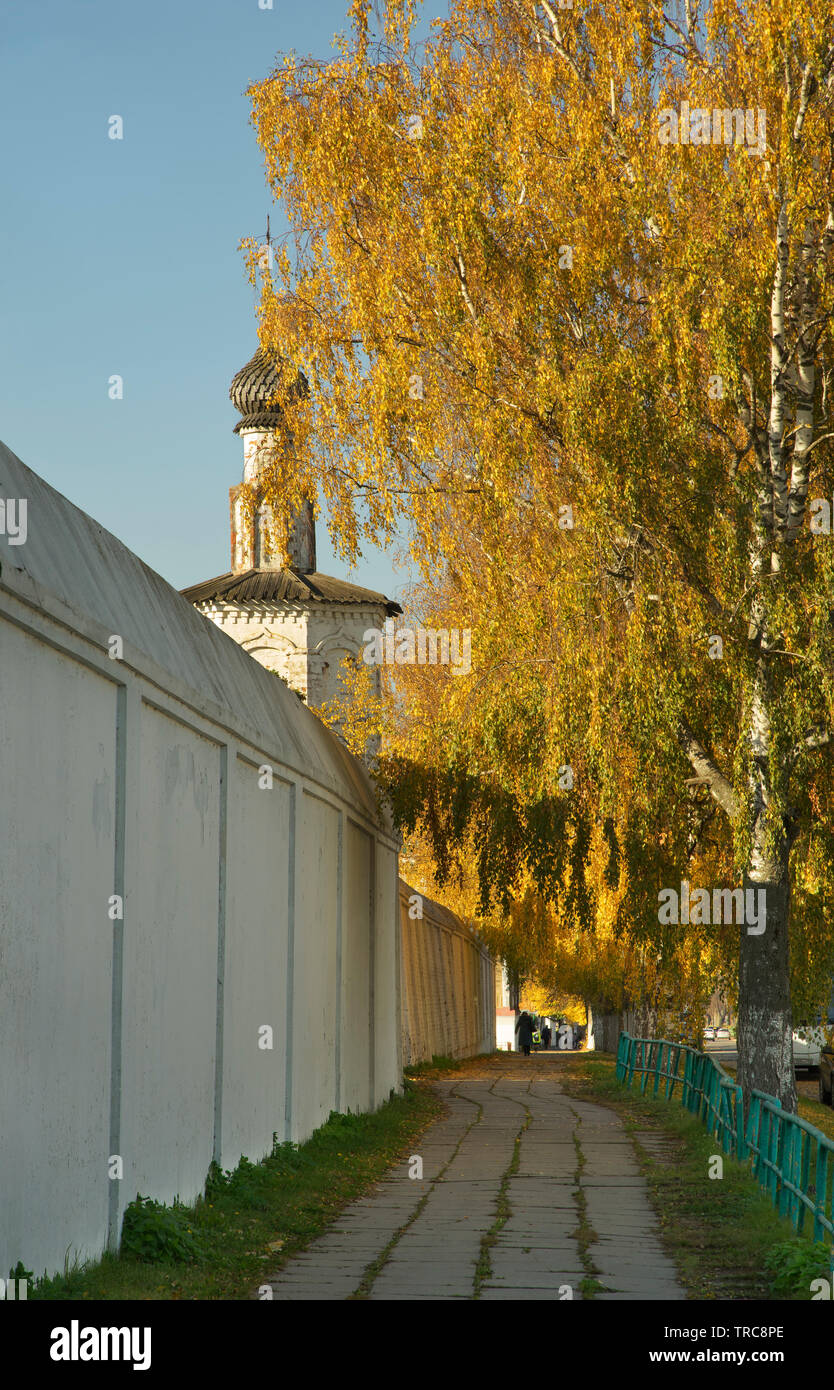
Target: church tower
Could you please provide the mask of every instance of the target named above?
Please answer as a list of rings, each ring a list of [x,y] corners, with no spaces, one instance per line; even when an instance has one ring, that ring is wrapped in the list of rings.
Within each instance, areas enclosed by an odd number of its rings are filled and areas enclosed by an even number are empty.
[[[231,567],[228,573],[182,590],[183,595],[268,669],[277,673],[311,705],[318,706],[338,694],[343,658],[361,659],[364,632],[371,628],[382,629],[386,618],[401,614],[400,606],[382,594],[317,572],[315,521],[312,503],[307,502],[295,513],[271,518],[268,504],[258,498],[258,479],[282,413],[278,400],[289,392],[307,393],[307,381],[300,372],[290,383],[283,364],[273,361],[260,349],[233,378],[229,395],[240,417],[234,429],[243,442],[243,481],[230,489]],[[257,496],[254,510],[245,505],[244,488],[248,483]],[[290,565],[282,564],[286,553]]]
[[[297,574],[310,574],[316,571],[315,528],[312,504],[307,501],[298,514],[273,519],[268,504],[259,500],[251,518],[248,522],[242,496],[247,484],[257,492],[261,472],[267,462],[272,430],[280,420],[281,408],[274,403],[277,399],[307,395],[307,381],[301,373],[287,386],[281,368],[271,364],[261,348],[251,360],[233,377],[229,395],[241,418],[233,431],[242,439],[244,456],[243,483],[229,490],[232,528],[232,571],[239,574],[251,568],[280,570],[282,557],[277,548],[282,543],[290,557],[291,567]]]

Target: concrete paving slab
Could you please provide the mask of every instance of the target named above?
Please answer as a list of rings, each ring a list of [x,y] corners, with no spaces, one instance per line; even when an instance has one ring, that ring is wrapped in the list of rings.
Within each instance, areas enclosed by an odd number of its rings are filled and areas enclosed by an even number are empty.
[[[447,1078],[436,1084],[451,1112],[413,1144],[423,1163],[423,1179],[409,1179],[409,1162],[403,1159],[372,1192],[350,1204],[322,1237],[284,1267],[271,1282],[277,1299],[350,1299],[368,1267],[392,1240],[393,1246],[370,1291],[370,1300],[424,1301],[473,1300],[476,1267],[487,1235],[492,1273],[480,1291],[483,1301],[572,1301],[558,1295],[560,1287],[570,1286],[577,1301],[587,1271],[574,1235],[580,1221],[580,1191],[596,1238],[588,1252],[605,1286],[598,1299],[684,1298],[675,1270],[657,1239],[658,1224],[632,1143],[617,1114],[591,1102],[571,1100],[560,1092],[557,1065],[551,1078],[532,1071],[527,1058],[507,1058],[505,1073],[486,1072],[483,1077]],[[509,1217],[496,1232],[498,1200],[504,1178]],[[585,1162],[579,1163],[577,1142]]]
[[[480,1301],[534,1301],[563,1302],[581,1301],[578,1292],[574,1290],[573,1299],[560,1299],[558,1292],[532,1288],[507,1289],[488,1286],[481,1286]]]

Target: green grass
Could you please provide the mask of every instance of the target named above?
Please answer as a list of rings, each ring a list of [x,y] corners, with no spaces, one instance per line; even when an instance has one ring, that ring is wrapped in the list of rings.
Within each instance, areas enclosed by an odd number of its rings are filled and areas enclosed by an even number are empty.
[[[824,1105],[818,1100],[813,1100],[804,1096],[800,1096],[798,1102],[798,1112],[801,1117],[821,1131],[830,1139],[834,1140],[834,1108]]]
[[[578,1098],[598,1101],[617,1111],[631,1136],[653,1131],[669,1140],[669,1153],[662,1158],[654,1157],[636,1141],[637,1154],[661,1225],[661,1238],[692,1298],[810,1300],[810,1280],[829,1276],[830,1249],[794,1234],[791,1225],[778,1215],[747,1166],[723,1155],[723,1178],[709,1179],[710,1158],[721,1151],[715,1138],[675,1100],[640,1096],[638,1085],[626,1090],[616,1079],[613,1056],[592,1053],[576,1056],[564,1076],[566,1091]]]
[[[162,1206],[146,1199],[129,1207],[123,1231],[122,1253],[79,1267],[67,1268],[62,1276],[30,1280],[29,1299],[149,1300],[248,1299],[289,1258],[328,1226],[348,1202],[367,1192],[411,1147],[416,1137],[442,1112],[442,1102],[427,1088],[406,1079],[404,1093],[393,1097],[372,1115],[335,1114],[302,1145],[275,1144],[272,1156],[257,1164],[243,1158],[235,1171],[211,1171],[204,1195],[192,1206]]]

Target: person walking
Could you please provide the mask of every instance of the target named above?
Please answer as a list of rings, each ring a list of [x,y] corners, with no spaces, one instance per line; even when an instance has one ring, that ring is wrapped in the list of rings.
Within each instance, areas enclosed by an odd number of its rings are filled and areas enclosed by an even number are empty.
[[[552,1036],[549,1024],[545,1023],[541,1031],[542,1041],[544,1050],[550,1050],[551,1036]]]
[[[533,1034],[532,1021],[526,1010],[521,1012],[515,1026],[515,1030],[518,1036],[518,1041],[522,1051],[525,1056],[530,1056]]]

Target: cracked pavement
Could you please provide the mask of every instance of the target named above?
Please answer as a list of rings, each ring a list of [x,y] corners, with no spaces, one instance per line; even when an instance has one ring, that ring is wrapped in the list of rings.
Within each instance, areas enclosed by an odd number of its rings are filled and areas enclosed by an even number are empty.
[[[446,1102],[447,1114],[427,1128],[413,1149],[422,1161],[422,1179],[410,1178],[408,1159],[394,1168],[372,1193],[350,1204],[330,1227],[267,1282],[275,1300],[551,1300],[682,1300],[686,1296],[659,1238],[659,1227],[632,1143],[617,1115],[603,1106],[566,1097],[560,1084],[557,1052],[525,1057],[509,1053],[496,1070],[433,1083]]]

